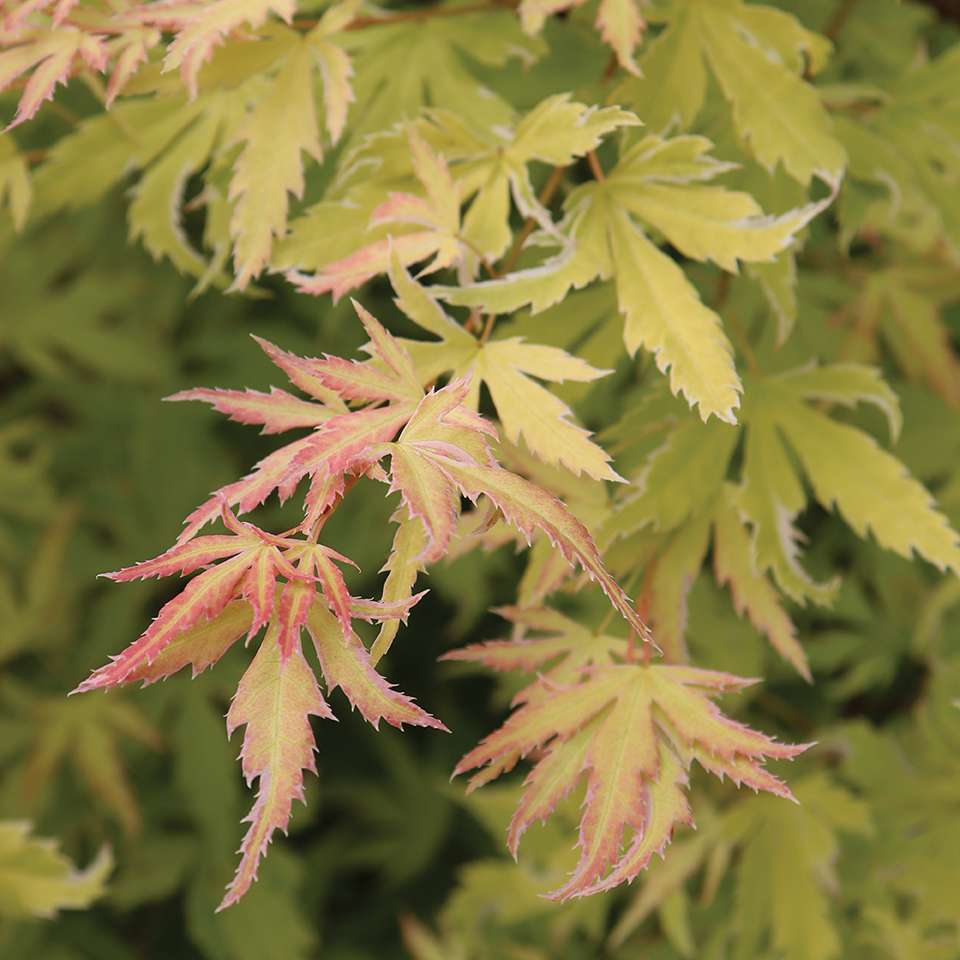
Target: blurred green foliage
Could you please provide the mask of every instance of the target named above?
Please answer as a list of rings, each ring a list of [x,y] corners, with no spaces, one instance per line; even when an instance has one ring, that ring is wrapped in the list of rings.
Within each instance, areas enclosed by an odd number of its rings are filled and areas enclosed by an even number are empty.
[[[222,719],[248,653],[233,648],[216,672],[135,691],[66,699],[65,691],[136,636],[172,588],[166,584],[113,585],[96,574],[164,550],[184,516],[210,491],[242,473],[277,442],[204,411],[159,400],[193,384],[265,389],[274,371],[246,336],[252,331],[298,353],[351,355],[361,338],[345,307],[297,295],[269,279],[252,299],[208,291],[191,300],[191,284],[129,243],[120,189],[92,208],[58,213],[14,237],[9,223],[0,228],[0,810],[0,953],[3,960],[386,960],[407,956],[422,960],[782,960],[958,960],[960,946],[960,586],[882,550],[812,506],[802,517],[813,569],[845,574],[835,606],[793,609],[816,683],[799,680],[702,574],[689,598],[689,637],[696,664],[768,679],[732,704],[736,716],[770,733],[820,742],[790,769],[800,807],[696,778],[697,833],[685,832],[635,887],[560,906],[539,897],[569,869],[577,798],[530,838],[517,866],[503,851],[503,834],[518,792],[514,782],[469,796],[447,778],[457,759],[500,720],[510,689],[461,666],[435,663],[452,646],[507,632],[488,608],[512,601],[525,564],[508,546],[440,564],[389,662],[389,675],[455,732],[374,732],[342,709],[339,725],[318,727],[319,773],[247,899],[221,915],[213,912],[232,871],[247,796]],[[955,526],[960,522],[960,426],[955,369],[922,352],[924,329],[942,323],[947,350],[960,341],[960,286],[951,270],[925,271],[893,220],[892,199],[859,165],[851,131],[852,178],[841,197],[838,222],[817,225],[799,261],[799,320],[777,363],[824,356],[879,362],[901,398],[906,424],[895,453],[933,490]],[[838,103],[903,81],[923,44],[936,51],[956,44],[956,31],[921,5],[871,0],[855,6],[837,36],[837,54],[822,81]],[[546,28],[552,54],[531,70],[463,58],[463,37],[435,51],[526,106],[560,87],[588,87],[600,74],[609,52],[573,18]],[[98,886],[115,860],[105,896],[87,911],[24,920],[18,870],[63,879],[70,864],[7,822],[30,821],[35,836],[55,837],[76,863],[93,864],[78,882]],[[389,548],[389,504],[362,482],[327,529],[365,571],[358,590],[373,596],[381,580],[372,573]],[[611,424],[622,380],[563,392],[588,424]],[[956,184],[906,167],[919,228]],[[813,28],[828,23],[841,2],[782,2]],[[375,283],[363,294],[366,307],[405,333],[384,284]],[[889,228],[886,243],[838,251],[837,233],[856,234],[864,224]],[[756,291],[738,278],[730,292],[729,314],[758,317]],[[562,315],[517,320],[544,342],[564,342]],[[600,364],[611,349],[601,319],[580,354]],[[567,301],[604,316],[603,287]],[[892,109],[873,120],[914,136]],[[749,329],[773,356],[771,324]],[[372,115],[395,109],[382,93],[367,105]],[[265,524],[283,525],[282,507],[267,505]],[[70,91],[66,107],[84,111],[84,94]],[[634,432],[627,458],[648,453]],[[699,124],[721,142],[708,111]],[[635,388],[644,391],[653,380],[640,369]]]

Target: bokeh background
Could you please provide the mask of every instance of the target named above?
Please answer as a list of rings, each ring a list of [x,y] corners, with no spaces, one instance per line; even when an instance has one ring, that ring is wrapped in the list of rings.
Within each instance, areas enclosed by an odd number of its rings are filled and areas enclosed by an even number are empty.
[[[337,724],[317,724],[319,778],[307,777],[307,806],[296,806],[289,837],[276,839],[256,886],[243,902],[223,914],[213,914],[232,869],[250,800],[222,719],[248,654],[241,646],[195,682],[182,675],[147,689],[65,698],[87,672],[134,639],[177,583],[115,585],[96,575],[153,555],[170,545],[184,516],[215,488],[238,476],[279,443],[195,405],[162,403],[162,397],[194,385],[266,389],[277,375],[247,333],[257,333],[299,354],[353,353],[362,337],[347,305],[303,297],[269,278],[252,298],[192,292],[193,285],[128,242],[122,190],[90,210],[63,210],[16,235],[5,222],[0,236],[0,819],[29,820],[36,835],[55,839],[76,863],[86,866],[108,844],[114,863],[104,894],[91,908],[43,920],[0,914],[0,958],[7,960],[385,960],[513,960],[773,956],[735,953],[730,937],[710,939],[744,897],[780,882],[828,904],[848,957],[957,960],[960,901],[960,587],[854,538],[842,525],[813,510],[802,521],[814,544],[813,566],[848,570],[837,608],[796,613],[819,683],[810,688],[775,660],[708,581],[696,584],[690,603],[690,634],[697,664],[769,678],[737,706],[738,715],[773,735],[821,738],[842,789],[819,782],[821,761],[793,768],[812,800],[806,815],[756,807],[753,856],[708,896],[702,884],[684,901],[673,896],[621,946],[610,946],[608,934],[629,911],[643,919],[637,889],[560,908],[537,897],[571,841],[571,818],[534,833],[519,868],[508,857],[501,841],[515,787],[494,787],[470,798],[448,776],[458,758],[503,718],[511,691],[483,674],[436,660],[449,648],[507,632],[489,608],[511,600],[525,561],[509,547],[441,563],[424,582],[430,589],[386,662],[388,676],[454,732],[371,730],[336,697]],[[896,452],[934,491],[955,525],[960,524],[960,418],[948,397],[913,381],[896,358],[882,355],[911,424]],[[328,527],[332,541],[363,568],[352,584],[363,596],[377,595],[393,503],[361,482]],[[609,422],[625,391],[646,389],[646,371],[631,368],[575,397],[585,423]],[[810,271],[799,329],[824,330],[858,295],[824,283]],[[914,4],[915,29],[937,50],[956,42],[955,8]],[[67,92],[30,132],[40,143],[85,106]],[[363,303],[397,332],[408,333],[381,283],[364,290]],[[956,347],[960,334],[960,280],[936,305]],[[542,88],[573,63],[559,33]],[[756,866],[780,860],[807,880],[769,878]],[[264,526],[282,529],[290,515],[272,501],[263,513]],[[733,789],[703,784],[721,808]],[[683,931],[693,927],[704,952],[694,953]],[[920,937],[903,917],[929,918]],[[0,846],[0,902],[4,896],[6,852]],[[534,76],[528,100],[541,96]]]

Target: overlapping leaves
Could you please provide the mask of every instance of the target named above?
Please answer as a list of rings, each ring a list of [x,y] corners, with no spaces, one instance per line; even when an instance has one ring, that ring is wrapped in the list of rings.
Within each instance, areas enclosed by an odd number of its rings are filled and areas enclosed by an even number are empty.
[[[294,798],[303,798],[302,770],[315,770],[310,716],[334,719],[300,644],[303,627],[311,636],[328,693],[340,688],[368,722],[444,727],[391,686],[375,671],[371,655],[352,629],[352,620],[402,621],[421,595],[411,595],[416,569],[445,555],[465,496],[475,503],[482,496],[528,539],[541,531],[569,564],[582,566],[640,637],[646,638],[646,625],[605,568],[587,529],[552,495],[498,465],[489,446],[494,427],[465,405],[469,382],[461,379],[425,394],[407,350],[357,304],[370,341],[367,361],[300,358],[264,342],[268,354],[312,400],[302,401],[285,392],[192,390],[173,399],[199,399],[245,423],[261,423],[267,433],[314,426],[313,433],[269,455],[249,476],[218,491],[192,515],[178,543],[161,556],[108,575],[113,581],[196,574],[134,643],[77,687],[80,692],[138,681],[152,683],[190,665],[195,675],[214,664],[242,637],[266,631],[233,699],[227,718],[228,732],[245,725],[242,767],[248,783],[259,780],[257,800],[247,818],[251,825],[241,847],[242,861],[221,906],[234,904],[249,888],[275,829],[286,827]],[[387,584],[380,602],[352,597],[339,565],[350,561],[318,541],[325,522],[355,478],[366,473],[399,491],[406,516],[396,542],[397,556],[387,562],[392,573],[412,564],[415,574]],[[310,481],[303,524],[279,536],[237,519],[230,507],[249,512],[274,491],[287,498],[306,476]],[[202,535],[200,529],[219,516],[227,533]],[[378,659],[387,643],[383,640],[374,651]],[[389,457],[389,472],[379,464]]]
[[[538,761],[525,781],[524,793],[508,830],[508,845],[515,856],[521,836],[534,821],[546,819],[560,801],[585,778],[586,788],[580,823],[578,864],[567,882],[549,896],[561,900],[595,893],[634,880],[656,854],[662,854],[678,825],[692,825],[692,813],[686,799],[687,772],[693,760],[717,776],[789,799],[792,795],[784,783],[763,768],[766,759],[795,757],[807,748],[779,743],[725,717],[710,699],[753,682],[727,674],[676,665],[637,663],[625,640],[590,633],[553,611],[521,612],[518,620],[546,637],[482,644],[451,653],[449,659],[477,661],[498,670],[518,669],[528,672],[551,666],[515,697],[517,707],[506,723],[462,759],[455,772],[477,771],[470,786],[478,787],[512,769],[519,760],[535,753]]]

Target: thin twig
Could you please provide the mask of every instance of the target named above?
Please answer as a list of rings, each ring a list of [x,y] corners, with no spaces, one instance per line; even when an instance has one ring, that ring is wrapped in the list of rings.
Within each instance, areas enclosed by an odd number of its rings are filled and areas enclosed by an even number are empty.
[[[488,339],[495,323],[495,314],[491,313],[486,316],[486,320],[484,328],[479,338],[479,343],[484,344]]]
[[[501,274],[497,268],[491,263],[480,249],[472,242],[468,238],[458,235],[457,239],[465,245],[474,254],[489,276],[494,279],[500,278]]]
[[[517,235],[513,245],[502,264],[500,271],[501,275],[509,273],[515,266],[521,254],[524,245],[538,223],[533,216],[528,216]],[[556,166],[538,196],[538,203],[544,207],[549,203],[562,181],[567,168],[563,166]]]
[[[592,150],[587,152],[586,157],[592,173],[595,179],[599,182],[603,182],[606,178],[605,174],[601,166],[595,151]]]
[[[830,18],[820,30],[821,34],[834,42],[842,30],[857,4],[858,0],[841,0],[838,4]]]

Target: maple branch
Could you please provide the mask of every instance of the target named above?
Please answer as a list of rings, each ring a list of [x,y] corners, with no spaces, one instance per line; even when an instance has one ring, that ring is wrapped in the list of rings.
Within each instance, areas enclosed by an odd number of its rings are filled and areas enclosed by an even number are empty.
[[[495,314],[491,313],[486,316],[486,320],[484,328],[480,336],[479,341],[480,344],[486,343],[492,330],[496,319]]]
[[[832,15],[820,30],[821,34],[834,42],[842,30],[857,4],[858,0],[840,0]]]
[[[595,179],[599,182],[603,182],[606,178],[595,151],[591,150],[587,152],[586,157],[591,171]]]
[[[536,220],[530,215],[525,221],[517,235],[514,242],[501,267],[501,275],[509,273],[516,265],[525,243],[535,228]],[[538,201],[541,206],[546,206],[550,201],[562,182],[567,166],[556,166],[538,196]]]
[[[499,278],[501,274],[480,249],[469,239],[458,234],[456,239],[465,245],[474,254],[489,276],[493,279]]]

